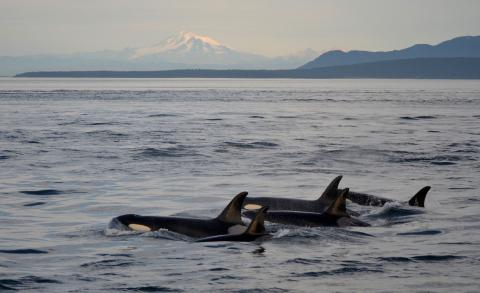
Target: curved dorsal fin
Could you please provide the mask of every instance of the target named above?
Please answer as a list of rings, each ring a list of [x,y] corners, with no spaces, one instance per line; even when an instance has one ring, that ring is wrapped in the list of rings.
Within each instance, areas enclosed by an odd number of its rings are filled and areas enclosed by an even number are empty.
[[[318,201],[323,201],[329,203],[337,199],[338,195],[338,187],[339,183],[342,178],[342,174],[333,179],[330,183],[326,188],[322,194],[317,200]]]
[[[245,198],[248,194],[248,192],[241,192],[235,196],[216,219],[223,222],[227,223],[236,224],[243,224],[242,220],[241,219],[241,208],[243,204],[243,202]]]
[[[262,207],[256,212],[255,217],[251,222],[248,227],[243,234],[253,235],[264,234],[265,234],[264,220],[266,211],[268,210],[268,207]]]
[[[326,213],[331,215],[338,216],[348,216],[346,208],[346,198],[349,191],[348,187],[340,193],[336,199],[329,207],[326,211]]]
[[[409,205],[411,206],[424,207],[424,204],[426,196],[431,187],[429,186],[425,186],[416,193],[408,202]]]

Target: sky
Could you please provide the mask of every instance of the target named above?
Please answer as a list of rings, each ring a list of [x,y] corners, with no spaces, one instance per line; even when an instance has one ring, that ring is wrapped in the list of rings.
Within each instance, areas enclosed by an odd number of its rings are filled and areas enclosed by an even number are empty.
[[[0,0],[0,55],[16,56],[32,54],[67,53],[108,50],[118,50],[129,47],[146,47],[160,42],[166,38],[182,31],[190,31],[200,35],[206,35],[236,50],[274,56],[283,55],[308,48],[321,52],[336,49],[388,50],[404,48],[416,43],[435,44],[457,36],[470,35],[480,35],[480,1],[476,0],[274,0],[243,0],[239,1],[199,0],[186,1],[176,0]]]

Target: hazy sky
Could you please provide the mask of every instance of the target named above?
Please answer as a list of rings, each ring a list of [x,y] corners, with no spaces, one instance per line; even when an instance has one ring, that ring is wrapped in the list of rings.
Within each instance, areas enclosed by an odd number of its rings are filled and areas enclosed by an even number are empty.
[[[17,55],[41,53],[64,53],[149,46],[181,31],[188,31],[212,37],[222,43],[238,50],[274,56],[309,48],[321,51],[336,49],[353,49],[386,50],[406,47],[415,43],[436,43],[456,36],[467,35],[480,35],[480,0],[474,0],[310,0],[272,1],[252,0],[225,1],[213,0],[172,1],[148,0],[0,0],[0,55]]]

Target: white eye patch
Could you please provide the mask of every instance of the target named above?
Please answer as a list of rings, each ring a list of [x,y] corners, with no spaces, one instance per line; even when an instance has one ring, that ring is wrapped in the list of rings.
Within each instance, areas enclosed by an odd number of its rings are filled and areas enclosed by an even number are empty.
[[[262,208],[262,206],[257,204],[248,204],[244,206],[244,209],[251,210],[257,210],[261,208]]]
[[[135,231],[144,232],[148,232],[152,230],[147,226],[139,224],[129,224],[128,227],[133,230]]]

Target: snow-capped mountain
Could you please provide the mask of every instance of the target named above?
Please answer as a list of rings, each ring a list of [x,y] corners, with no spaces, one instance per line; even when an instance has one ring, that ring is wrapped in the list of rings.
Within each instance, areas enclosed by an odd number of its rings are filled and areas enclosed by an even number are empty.
[[[190,32],[182,32],[179,34],[171,37],[151,47],[137,48],[129,59],[133,61],[165,61],[193,65],[209,65],[214,67],[235,66],[243,68],[251,67],[252,65],[260,63],[265,64],[269,62],[270,58],[264,56],[237,51],[220,43],[210,37],[197,35]]]
[[[267,57],[262,55],[238,51],[219,42],[210,37],[197,35],[191,32],[182,32],[152,46],[140,48],[128,48],[116,51],[110,50],[58,55],[39,55],[12,57],[0,57],[0,75],[11,75],[27,71],[63,71],[86,70],[158,70],[181,69],[285,69],[297,67],[311,60],[319,54],[310,49],[289,55],[277,57]]]
[[[163,54],[171,54],[186,55],[194,53],[206,54],[221,55],[230,53],[232,50],[213,39],[205,36],[200,36],[190,32],[182,32],[179,34],[171,37],[151,47],[140,48],[136,49],[132,57],[133,59],[140,58],[147,56]]]

